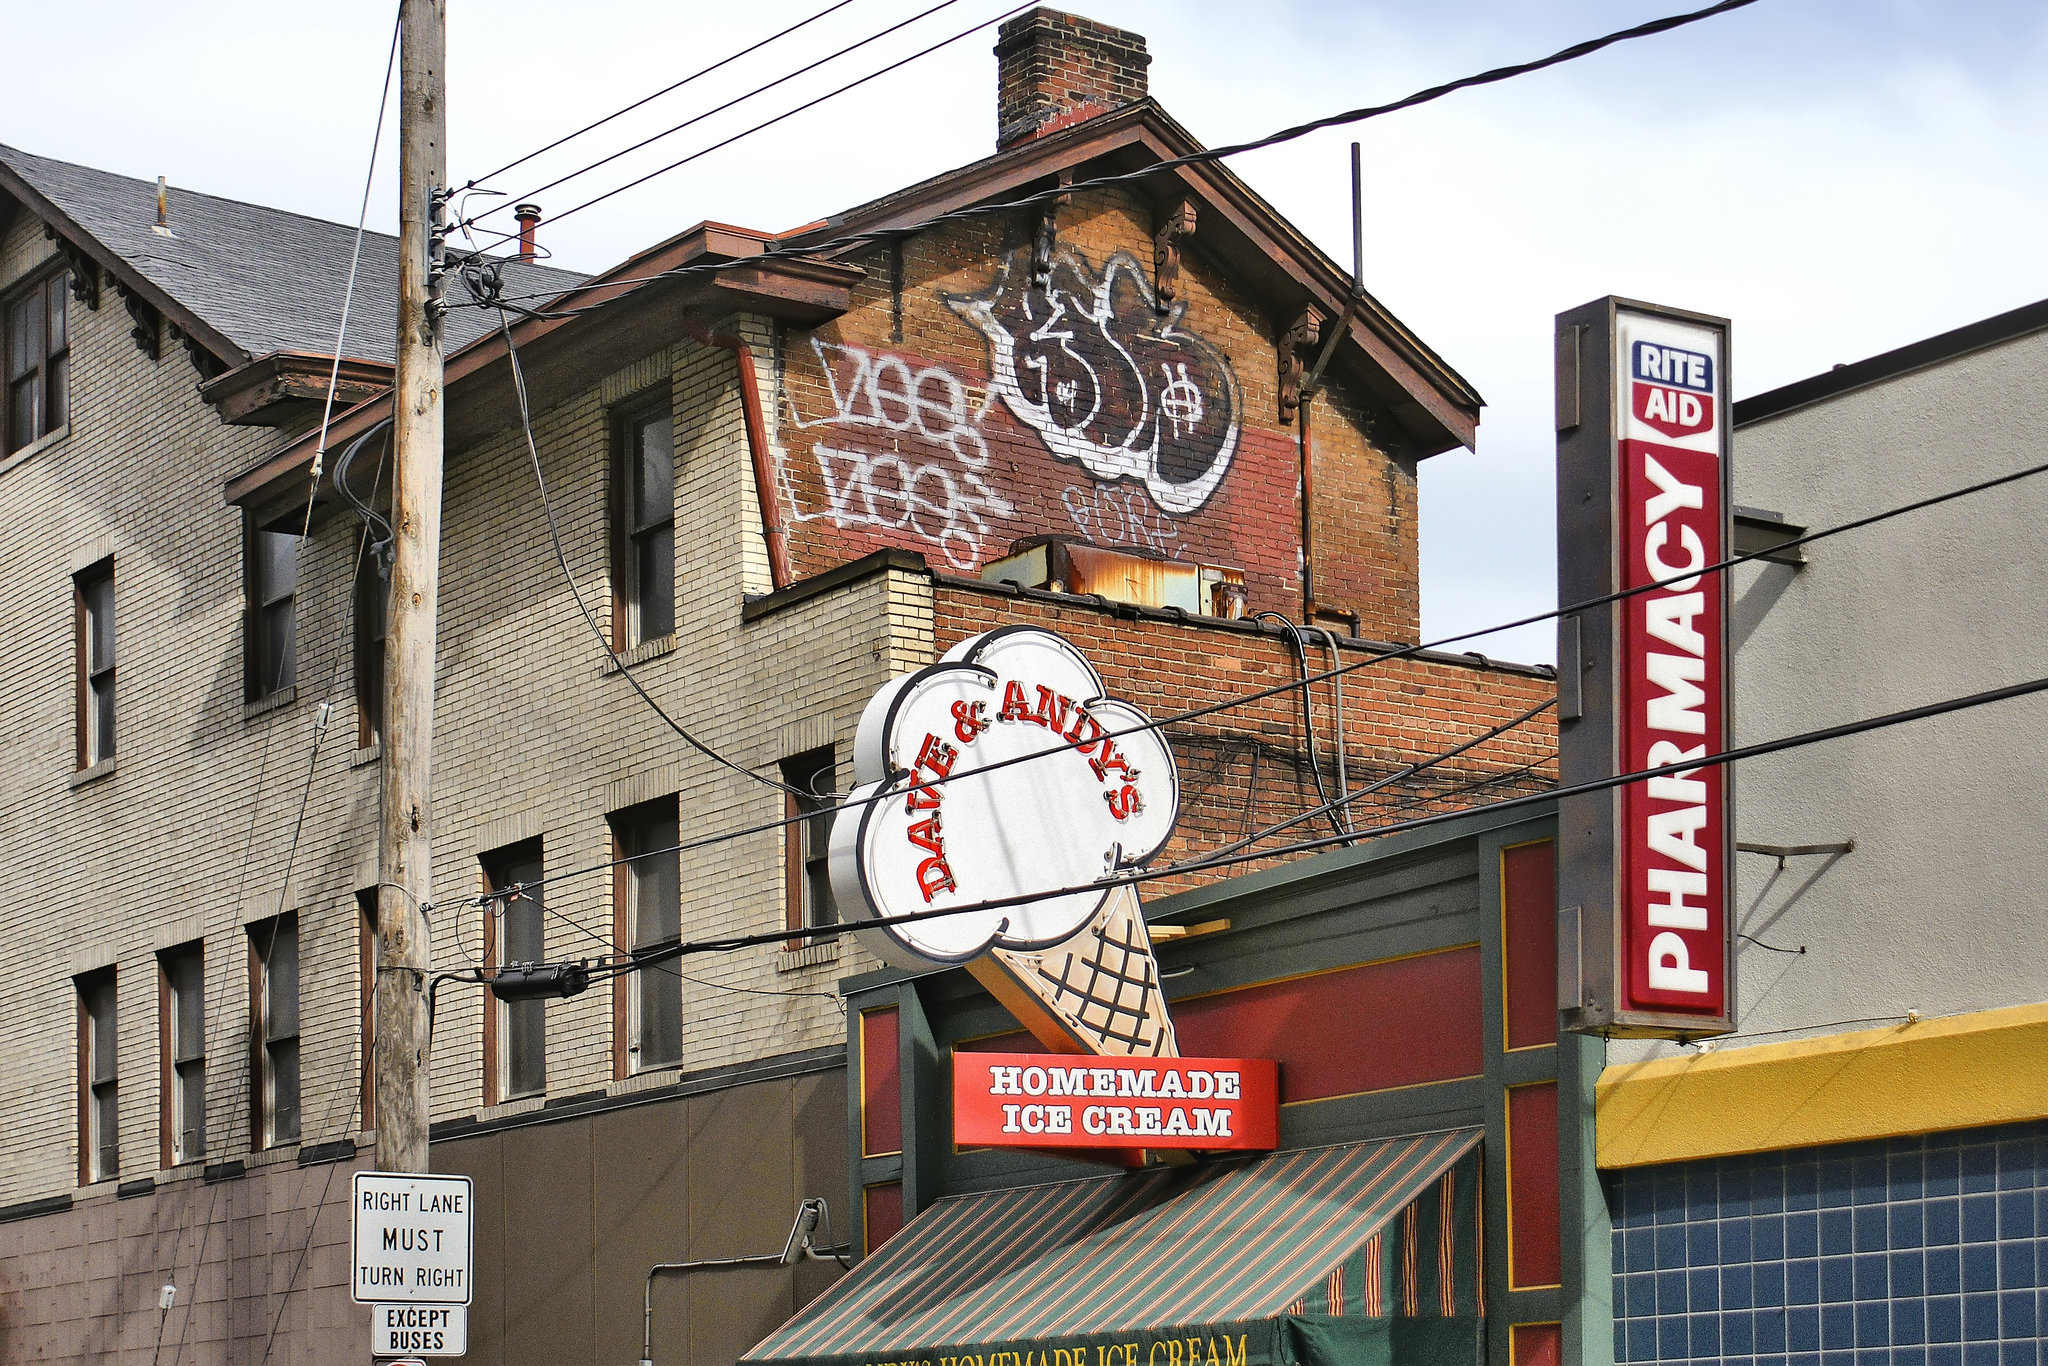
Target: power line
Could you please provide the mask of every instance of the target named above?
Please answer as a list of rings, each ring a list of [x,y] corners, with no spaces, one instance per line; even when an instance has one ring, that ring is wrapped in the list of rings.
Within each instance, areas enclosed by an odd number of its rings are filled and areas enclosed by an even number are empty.
[[[1023,0],[1023,2],[988,19],[979,22],[950,36],[881,68],[846,83],[813,99],[784,112],[771,117],[726,138],[634,179],[563,211],[553,214],[549,221],[556,224],[566,217],[603,202],[660,176],[668,173],[712,153],[815,107],[849,91],[897,70],[932,53],[959,41],[988,26],[1002,21],[1031,7],[1037,0]],[[928,14],[957,1],[955,0],[942,0],[942,3],[924,12]],[[502,204],[476,217],[480,219],[503,208]],[[546,189],[574,176],[565,177],[541,188]],[[499,233],[500,240],[506,239],[514,234]],[[906,24],[925,16],[922,14],[904,22]],[[734,100],[719,109],[727,108],[740,101]],[[644,142],[626,150],[630,151],[647,144]],[[1755,0],[1739,0],[1740,3],[1753,3]],[[542,191],[537,190],[531,193],[537,194]],[[884,32],[894,32],[893,28]],[[1729,0],[1733,4],[1738,0]],[[706,114],[698,117],[710,117]],[[648,143],[656,139],[649,138]],[[904,27],[900,23],[897,28]],[[593,165],[605,164],[601,162]]]
[[[1550,698],[1454,747],[1400,769],[1353,792],[1347,792],[1335,799],[1328,798],[1304,811],[1253,834],[1211,851],[1203,857],[1213,857],[1258,843],[1280,831],[1325,816],[1349,815],[1353,804],[1361,799],[1470,751],[1526,723],[1555,706],[1555,698]],[[1358,838],[1359,833],[1332,820],[1340,835]],[[1417,800],[1434,800],[1446,794],[1433,794]],[[1495,775],[1485,781],[1498,781],[1501,775]],[[1536,765],[1524,766],[1523,772]]]
[[[1468,752],[1529,721],[1555,705],[1554,699],[1547,699],[1523,713],[1445,751],[1409,765],[1357,791],[1338,798],[1324,800],[1301,812],[1204,855],[1212,857],[1257,843],[1282,830],[1323,815],[1347,809],[1351,803],[1413,775],[1439,765]],[[619,951],[613,942],[529,893],[541,883],[530,879],[496,890],[474,900],[483,903],[486,916],[492,913],[490,901],[531,900],[540,910],[604,949],[601,959],[631,959],[630,951]],[[1444,793],[1429,794],[1421,800],[1437,800],[1468,788],[1513,779],[1555,756],[1551,755],[1506,772],[1494,774]],[[637,859],[679,852],[690,845],[624,858],[599,867],[611,867]],[[787,826],[787,821],[754,828],[747,833],[760,833]],[[567,877],[597,869],[582,869],[556,876]],[[763,994],[813,994],[817,993],[758,993]],[[735,837],[729,834],[712,839]]]
[[[669,85],[466,183],[463,189],[472,189],[602,126],[798,31],[851,4],[854,0],[837,0],[837,2],[751,45],[694,72]]]
[[[1326,116],[1250,141],[1203,150],[1155,162],[1136,171],[1100,176],[996,203],[970,205],[906,224],[848,234],[822,241],[773,243],[754,255],[727,261],[693,263],[647,276],[599,281],[587,287],[607,289],[742,268],[757,268],[763,260],[781,256],[830,255],[873,241],[905,237],[937,225],[1047,204],[1074,193],[1131,184],[1166,171],[1208,163],[1289,142],[1326,128],[1353,124],[1428,103],[1461,90],[1497,83],[1585,57],[1619,43],[1659,34],[1753,4],[1757,0],[1723,0],[1706,8],[1661,18],[1575,44],[1543,58],[1497,68],[1425,89],[1394,101]],[[601,303],[571,309],[521,312],[537,317],[567,317],[605,306]],[[512,296],[507,300],[555,298],[563,291]]]
[[[1322,835],[1273,849],[1242,852],[1120,873],[1094,882],[988,899],[975,903],[874,918],[827,927],[784,928],[776,931],[681,943],[648,953],[603,975],[614,976],[694,954],[731,952],[793,937],[823,938],[868,929],[1013,907],[1049,899],[1182,876],[1272,858],[1319,851],[1366,838],[1379,838],[1474,816],[1500,813],[1608,790],[1655,777],[1689,774],[1702,768],[1720,766],[2047,691],[2048,676],[1943,701],[1757,743],[1711,755],[1445,812],[1431,813],[1384,825],[1353,835]]]
[[[528,200],[692,126],[892,34],[960,1],[941,0],[930,8],[757,87],[671,127],[559,177],[519,197]],[[550,216],[551,223],[649,179],[669,171],[835,96],[883,73],[878,72],[841,87],[789,112],[775,117],[587,202]],[[998,20],[989,20],[902,61],[911,61]],[[469,228],[513,203],[509,199],[463,222]],[[882,71],[894,70],[901,61]],[[501,239],[514,234],[498,234]]]
[[[758,773],[719,752],[687,730],[658,703],[625,664],[593,613],[568,563],[534,436],[528,391],[508,316],[501,307],[498,312],[501,333],[506,344],[525,443],[528,449],[552,549],[581,616],[611,662],[614,671],[626,681],[645,705],[691,748],[720,765],[755,782],[793,796],[809,796],[803,790]],[[464,264],[463,280],[474,296],[486,297],[484,283],[475,276],[476,257]]]
[[[1319,682],[1391,661],[1439,650],[1442,646],[1501,632],[1612,604],[1705,574],[1726,572],[1733,567],[1941,504],[2047,473],[2048,461],[1782,541],[1692,570],[1504,623],[1367,655],[1364,659],[1310,677],[1307,682]],[[606,870],[670,852],[683,852],[780,828],[809,817],[798,815],[706,836],[679,844],[672,849],[657,849],[548,876],[545,882]],[[1305,681],[1297,679],[1104,734],[1108,739],[1184,723],[1303,688]],[[1080,746],[1077,740],[1001,760],[970,770],[957,770],[952,778],[934,777],[920,785],[937,787],[947,782],[1053,756]],[[886,800],[899,793],[878,792],[839,804],[843,810]]]
[[[395,15],[378,105],[363,194],[338,327],[333,370],[323,410],[320,434],[300,537],[301,546],[310,535],[312,517],[317,497],[321,466],[341,358],[343,354],[370,199],[400,37],[400,17]],[[320,746],[331,717],[330,700],[323,700],[308,766],[306,781],[293,831],[279,895],[280,914],[272,918],[270,948],[274,950],[276,931],[281,920],[283,899],[288,893],[290,878],[317,767]],[[258,771],[251,798],[251,818],[233,904],[240,911],[261,812],[262,787],[267,772],[269,751],[277,726],[267,725],[260,753]],[[220,1190],[217,1184],[211,1195],[193,1272],[194,1287],[202,1271]],[[179,1362],[196,1303],[189,1302],[174,1349],[173,1364]],[[217,1037],[229,992],[224,988],[214,1008],[208,1038]],[[183,1233],[182,1224],[173,1248],[171,1277],[175,1285],[177,1249]],[[284,658],[280,657],[278,674],[272,679],[274,693],[281,686]],[[152,1357],[153,1366],[160,1355],[162,1340],[161,1325]],[[231,1116],[227,1140],[232,1143],[235,1123]],[[248,1111],[249,1105],[236,1105],[235,1111]],[[253,1085],[253,1076],[246,1076],[244,1086]],[[359,574],[362,554],[359,547],[357,569]]]

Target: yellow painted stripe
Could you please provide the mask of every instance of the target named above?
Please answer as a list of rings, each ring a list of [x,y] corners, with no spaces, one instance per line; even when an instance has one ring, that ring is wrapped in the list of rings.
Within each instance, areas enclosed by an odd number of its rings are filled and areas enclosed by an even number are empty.
[[[1755,1045],[1605,1068],[1597,1089],[1598,1165],[1620,1168],[2026,1121],[2048,1117],[2048,1002],[1766,1045]]]

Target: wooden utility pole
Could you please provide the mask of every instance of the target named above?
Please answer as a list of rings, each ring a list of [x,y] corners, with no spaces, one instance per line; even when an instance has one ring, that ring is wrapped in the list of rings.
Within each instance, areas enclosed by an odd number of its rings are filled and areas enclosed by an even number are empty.
[[[393,417],[396,453],[392,518],[396,543],[389,592],[382,750],[374,1074],[379,1170],[398,1172],[428,1171],[428,928],[420,907],[431,901],[431,765],[443,448],[439,209],[447,181],[445,138],[445,0],[402,0],[401,45],[399,300]]]

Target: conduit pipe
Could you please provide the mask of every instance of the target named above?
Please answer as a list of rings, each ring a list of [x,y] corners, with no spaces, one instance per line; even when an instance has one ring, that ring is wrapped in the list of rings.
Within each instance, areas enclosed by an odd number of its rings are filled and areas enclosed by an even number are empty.
[[[812,1236],[822,1219],[829,1225],[829,1210],[823,1198],[811,1197],[800,1202],[782,1253],[653,1264],[645,1276],[643,1299],[643,1352],[639,1366],[652,1366],[652,1287],[657,1274],[770,1265],[788,1267],[804,1261],[836,1261],[843,1269],[850,1269],[851,1264],[844,1255],[846,1249],[838,1247],[820,1250],[813,1245]]]
[[[701,344],[720,347],[734,353],[737,365],[744,420],[768,558],[772,589],[786,588],[793,578],[756,372],[750,345],[739,336],[727,333],[712,333],[698,325],[685,323],[685,331]]]

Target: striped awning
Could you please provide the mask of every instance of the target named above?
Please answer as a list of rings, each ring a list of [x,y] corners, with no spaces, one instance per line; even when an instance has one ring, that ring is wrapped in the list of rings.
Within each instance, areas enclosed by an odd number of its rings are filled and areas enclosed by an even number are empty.
[[[1295,1312],[1382,1229],[1477,1145],[1481,1131],[1470,1129],[1270,1154],[1255,1158],[952,1197],[937,1202],[847,1277],[742,1358],[743,1362],[927,1363],[931,1366],[987,1366],[992,1353],[1010,1353],[1003,1366],[1162,1366],[1151,1343],[1171,1341],[1173,1366],[1247,1366],[1288,1355],[1270,1325]]]

